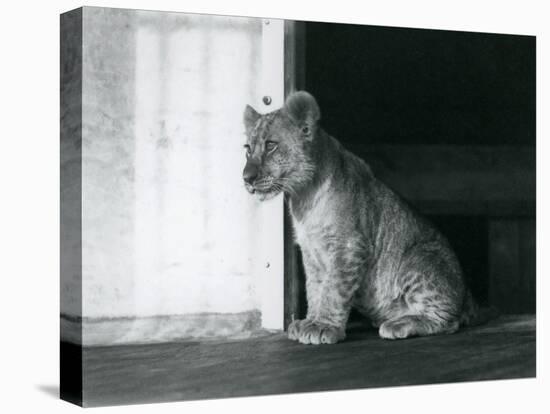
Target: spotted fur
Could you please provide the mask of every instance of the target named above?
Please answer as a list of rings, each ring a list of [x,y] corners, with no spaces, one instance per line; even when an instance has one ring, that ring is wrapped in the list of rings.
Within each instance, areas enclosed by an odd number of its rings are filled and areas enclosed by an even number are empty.
[[[333,343],[345,339],[345,329],[351,308],[355,307],[378,327],[381,338],[394,339],[455,332],[463,324],[476,317],[477,307],[465,286],[459,262],[445,238],[424,219],[415,213],[391,190],[375,177],[366,163],[342,147],[338,141],[319,127],[320,111],[314,97],[303,91],[292,94],[281,109],[262,115],[247,105],[244,118],[247,135],[247,163],[244,172],[247,190],[263,200],[271,198],[282,191],[287,194],[297,243],[301,246],[306,274],[307,314],[305,320],[295,320],[288,328],[288,337],[306,344]]]

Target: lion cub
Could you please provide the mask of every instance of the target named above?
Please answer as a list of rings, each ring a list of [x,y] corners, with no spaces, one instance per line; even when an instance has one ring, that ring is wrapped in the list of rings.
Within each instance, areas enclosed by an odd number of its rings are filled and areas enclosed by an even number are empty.
[[[301,246],[306,274],[307,314],[306,319],[293,321],[288,328],[288,337],[305,344],[331,344],[343,340],[350,309],[354,307],[370,319],[382,338],[394,339],[454,332],[477,314],[477,307],[465,286],[460,266],[446,239],[426,221],[411,210],[397,195],[374,176],[366,163],[342,147],[340,143],[320,128],[320,110],[316,101],[309,93],[302,91],[290,95],[281,109],[262,115],[247,105],[244,117],[247,140],[245,146],[247,159],[243,174],[246,189],[261,200],[267,200],[282,192],[287,194],[297,243]]]

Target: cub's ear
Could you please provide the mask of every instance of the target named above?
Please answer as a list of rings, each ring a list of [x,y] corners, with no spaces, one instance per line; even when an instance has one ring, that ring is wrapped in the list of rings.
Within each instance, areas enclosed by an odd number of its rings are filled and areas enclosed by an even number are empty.
[[[244,120],[245,129],[247,134],[249,134],[256,124],[256,123],[261,116],[258,112],[249,105],[246,105],[243,118]]]
[[[321,116],[319,107],[314,97],[306,91],[297,91],[288,96],[285,102],[285,109],[289,116],[296,122],[301,124],[304,123],[312,126],[319,121]]]

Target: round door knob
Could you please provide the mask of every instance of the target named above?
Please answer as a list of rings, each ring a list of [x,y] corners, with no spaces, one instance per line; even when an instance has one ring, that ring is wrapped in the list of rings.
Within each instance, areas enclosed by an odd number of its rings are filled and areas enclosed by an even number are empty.
[[[264,96],[263,99],[263,103],[266,105],[270,105],[272,101],[272,98],[269,96]]]

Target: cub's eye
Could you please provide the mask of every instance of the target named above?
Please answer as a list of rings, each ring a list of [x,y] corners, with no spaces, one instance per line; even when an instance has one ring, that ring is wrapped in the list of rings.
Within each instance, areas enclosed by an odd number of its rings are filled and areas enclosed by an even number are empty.
[[[277,148],[277,143],[272,141],[266,141],[265,146],[266,151],[269,153],[273,151]]]
[[[244,148],[246,152],[246,155],[247,157],[250,156],[251,152],[251,148],[250,145],[246,144],[245,143]]]
[[[302,130],[302,132],[304,135],[308,135],[310,132],[310,128],[307,126],[303,126],[301,132]]]

